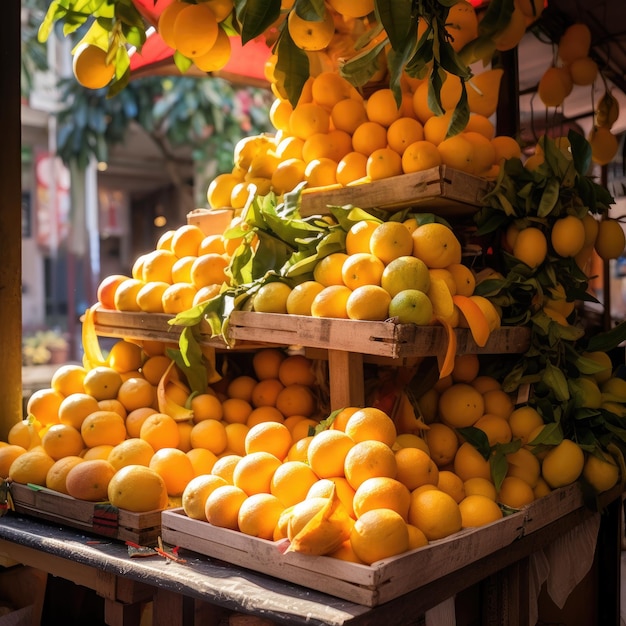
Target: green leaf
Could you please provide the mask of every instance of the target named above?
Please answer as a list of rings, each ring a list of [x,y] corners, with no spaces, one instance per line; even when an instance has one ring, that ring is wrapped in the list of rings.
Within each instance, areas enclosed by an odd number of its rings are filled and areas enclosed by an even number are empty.
[[[259,36],[279,18],[281,9],[281,0],[245,0],[245,3],[239,0],[235,3],[237,16],[241,27],[241,40],[244,45],[249,41]]]
[[[586,349],[590,352],[596,351],[607,352],[613,349],[626,340],[626,323],[625,320],[610,330],[605,332],[594,335],[590,338]]]
[[[583,177],[587,174],[591,165],[592,151],[589,142],[580,133],[570,130],[568,133],[568,138],[570,143],[573,160],[576,171]]]
[[[375,0],[375,7],[376,15],[386,32],[392,47],[395,50],[405,50],[407,46],[407,41],[410,36],[416,37],[418,16],[412,9],[412,3],[401,0]],[[415,42],[410,42],[411,48]]]
[[[556,398],[560,403],[569,400],[570,396],[567,380],[562,370],[548,362],[545,367],[542,378],[542,382],[546,384],[553,392]]]
[[[474,446],[483,457],[487,460],[491,454],[491,448],[486,433],[482,430],[473,426],[462,428],[456,429],[464,439]]]
[[[181,333],[179,341],[180,351],[174,359],[178,366],[184,374],[193,392],[200,393],[206,392],[207,384],[207,372],[204,362],[204,358],[198,341],[191,327],[185,327]]]
[[[488,4],[486,9],[479,23],[478,28],[479,36],[486,37],[492,39],[497,34],[507,27],[510,22],[514,9],[514,0],[491,0]]]
[[[500,452],[495,452],[489,459],[491,475],[496,491],[499,491],[503,481],[507,474],[508,470],[508,462],[505,455]]]
[[[537,208],[537,215],[540,217],[545,217],[549,215],[557,204],[560,197],[560,182],[555,178],[551,178],[546,181],[546,185],[542,194],[541,199]]]
[[[347,61],[339,65],[339,73],[354,86],[359,87],[369,82],[373,75],[378,71],[377,58],[388,42],[386,38],[373,47],[360,52],[353,56]]]
[[[309,76],[309,60],[306,52],[297,47],[293,41],[287,28],[283,28],[274,49],[277,59],[274,73],[277,80],[277,87],[280,91],[285,93],[285,96],[295,108],[302,92],[303,87]]]

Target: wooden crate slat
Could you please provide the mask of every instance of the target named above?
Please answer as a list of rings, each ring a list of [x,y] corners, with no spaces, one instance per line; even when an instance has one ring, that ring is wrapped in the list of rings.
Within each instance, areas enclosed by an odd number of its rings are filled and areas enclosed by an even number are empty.
[[[325,557],[314,557],[293,553],[282,554],[279,543],[262,540],[233,531],[214,527],[207,523],[187,518],[182,509],[165,510],[162,515],[162,538],[168,543],[273,576],[348,600],[369,606],[375,606],[417,589],[481,559],[544,527],[583,506],[579,484],[575,483],[556,490],[514,513],[484,527],[468,529],[418,549],[366,566]]]
[[[439,166],[420,172],[402,175],[365,184],[325,191],[313,191],[302,193],[300,211],[303,216],[328,213],[328,206],[344,206],[351,205],[366,209],[374,208],[386,210],[398,210],[408,207],[420,208],[425,205],[424,210],[443,216],[454,216],[471,215],[479,208],[482,198],[490,188],[490,183],[482,178],[443,166]]]

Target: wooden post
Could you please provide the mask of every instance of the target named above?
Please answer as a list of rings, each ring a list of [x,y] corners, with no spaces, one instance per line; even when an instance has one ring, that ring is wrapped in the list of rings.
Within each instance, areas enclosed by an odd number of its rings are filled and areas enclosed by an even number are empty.
[[[20,92],[20,3],[10,2],[5,7],[4,16],[0,23],[0,94],[0,118],[3,128],[3,141],[0,172],[0,232],[2,239],[0,251],[0,439],[5,440],[10,427],[22,418],[21,353],[22,320],[21,307],[21,147]]]

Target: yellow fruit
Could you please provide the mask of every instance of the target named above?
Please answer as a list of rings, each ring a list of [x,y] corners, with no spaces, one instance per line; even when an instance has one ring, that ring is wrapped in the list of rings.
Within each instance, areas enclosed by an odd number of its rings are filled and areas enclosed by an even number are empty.
[[[319,478],[328,478],[336,476],[344,476],[344,464],[347,454],[356,443],[342,431],[334,430],[325,430],[315,435],[311,440],[307,449],[307,462]]]
[[[348,257],[348,254],[341,252],[335,252],[324,257],[315,265],[314,272],[314,280],[325,287],[332,285],[343,285],[342,272],[343,264]]]
[[[295,383],[286,386],[278,393],[275,406],[282,414],[286,418],[297,415],[303,416],[308,418],[313,415],[317,407],[316,399],[312,391],[308,386]]]
[[[56,461],[65,456],[79,456],[85,446],[80,431],[73,426],[62,424],[52,424],[45,432],[41,439],[41,444],[46,453]]]
[[[496,521],[502,518],[503,514],[500,508],[493,500],[486,496],[480,495],[466,496],[459,504],[461,515],[463,528],[478,527],[486,525]]]
[[[331,41],[335,31],[334,22],[331,12],[326,11],[322,20],[316,21],[305,20],[297,15],[296,10],[290,10],[287,22],[287,26],[290,34],[296,46],[303,50],[322,50],[327,47]]]
[[[83,382],[86,372],[85,368],[81,366],[72,364],[66,364],[59,367],[52,376],[50,383],[50,387],[65,397],[75,393],[81,393],[84,391]]]
[[[258,424],[249,429],[245,439],[245,453],[248,454],[261,451],[270,453],[282,461],[286,456],[293,443],[292,437],[288,429],[284,424],[273,422],[264,423]]]
[[[99,410],[87,416],[81,426],[80,432],[85,445],[90,448],[102,445],[109,445],[114,446],[118,444],[126,438],[126,430],[124,418],[114,411],[103,410]]]
[[[386,265],[399,257],[411,255],[413,251],[413,239],[411,234],[407,228],[401,222],[388,221],[380,224],[375,228],[371,234],[369,242],[369,248],[370,252],[381,260]]]
[[[554,224],[551,231],[551,244],[557,254],[563,257],[572,257],[577,255],[583,247],[585,243],[585,228],[581,219],[573,215],[569,215],[564,218],[558,219]]]
[[[277,497],[284,507],[292,506],[305,499],[312,486],[318,481],[318,477],[312,469],[307,463],[300,461],[293,461],[285,460],[276,470],[272,477],[270,485],[270,493]]]
[[[539,81],[538,92],[539,97],[546,107],[556,107],[561,106],[566,97],[571,93],[573,86],[572,79],[566,67],[557,67],[553,66],[546,70]]]
[[[532,487],[523,479],[516,476],[508,476],[503,479],[497,498],[497,501],[502,504],[514,509],[519,509],[533,502],[535,498]]]
[[[337,318],[348,319],[347,308],[347,302],[349,297],[352,292],[350,288],[344,285],[331,285],[326,287],[315,296],[311,305],[311,315],[314,317]]]
[[[540,229],[533,227],[528,227],[521,230],[517,236],[513,248],[513,256],[533,269],[539,266],[545,260],[547,253],[547,241],[545,235]]]
[[[587,56],[591,43],[591,33],[589,28],[586,24],[580,23],[576,23],[567,27],[560,39],[558,43],[558,54],[562,61],[567,64],[579,58]]]
[[[374,10],[374,0],[329,0],[329,4],[334,10],[345,18],[356,18],[365,17]]]
[[[27,448],[15,444],[11,444],[0,447],[0,478],[8,478],[11,465],[17,457],[27,452]]]
[[[276,194],[283,194],[292,190],[301,182],[305,180],[306,161],[296,158],[282,160],[277,166],[271,175],[272,186]]]
[[[347,420],[344,431],[354,442],[360,442],[370,440],[379,441],[385,444],[389,447],[393,446],[397,435],[396,427],[392,419],[383,411],[374,407],[365,407],[354,412]]]
[[[366,176],[367,156],[359,152],[353,151],[346,154],[337,164],[336,177],[337,183],[343,186],[347,186],[354,182],[362,179]]]
[[[135,512],[143,512],[166,509],[168,500],[165,482],[157,472],[143,465],[128,465],[118,470],[108,483],[107,496],[113,506]]]
[[[304,177],[309,187],[323,187],[337,184],[336,174],[338,162],[329,157],[321,157],[313,159],[307,163],[304,173]]]
[[[515,6],[508,25],[494,37],[493,41],[498,51],[506,51],[515,48],[519,43],[523,37],[526,31],[526,17],[519,7]]]
[[[424,129],[421,123],[413,117],[399,117],[388,126],[387,133],[387,141],[390,148],[396,152],[402,157],[408,146],[424,139]]]
[[[123,381],[121,376],[115,369],[105,366],[99,366],[88,371],[84,379],[83,384],[85,393],[92,396],[98,401],[102,400],[115,399]]]
[[[218,476],[208,474],[194,477],[187,485],[183,492],[181,502],[186,515],[190,518],[203,521],[207,521],[205,509],[206,501],[209,495],[217,488],[228,484],[224,479]]]
[[[598,75],[598,65],[594,60],[587,56],[573,60],[568,66],[569,71],[574,85],[581,85],[583,86],[592,85],[595,81]]]
[[[387,291],[378,285],[362,285],[355,288],[350,295],[346,303],[346,311],[349,318],[357,320],[386,320],[389,316],[389,305],[392,298]]]
[[[540,463],[537,457],[531,451],[526,448],[521,448],[515,452],[507,455],[507,463],[508,465],[507,476],[515,476],[522,479],[534,489],[538,482],[541,472]]]
[[[43,425],[55,423],[59,421],[58,415],[59,409],[65,397],[58,392],[50,388],[44,388],[36,391],[29,397],[26,408],[26,412],[28,416],[33,416],[36,421]]]
[[[221,401],[214,395],[210,393],[206,393],[193,396],[190,405],[193,412],[193,421],[196,423],[207,419],[220,420],[223,418],[223,407]],[[257,382],[250,377],[250,380],[254,386]],[[231,387],[229,384],[229,396],[237,397],[230,393]],[[235,385],[231,388],[235,391]]]
[[[449,494],[459,504],[466,496],[464,484],[460,477],[450,470],[444,470],[439,472],[439,475],[436,487],[443,492]]]
[[[439,400],[439,412],[443,421],[455,428],[460,428],[473,425],[484,413],[484,398],[475,388],[466,383],[456,383],[441,393]]]
[[[352,135],[357,128],[363,123],[368,121],[365,107],[362,101],[351,98],[344,98],[336,102],[333,106],[331,112],[331,118],[333,125],[336,129],[344,131]]]
[[[213,72],[222,69],[229,62],[231,55],[231,44],[230,37],[222,27],[218,27],[216,40],[209,50],[204,54],[193,57],[193,61],[197,68],[205,72]]]
[[[379,441],[373,440],[366,440],[354,444],[346,454],[344,464],[344,471],[345,477],[352,488],[356,490],[367,478],[378,477],[396,478],[397,474],[397,464],[394,453],[389,446]]]
[[[496,415],[508,420],[515,407],[511,396],[502,389],[495,389],[483,392],[484,408],[485,413]]]
[[[66,488],[69,495],[82,500],[95,501],[103,501],[108,499],[108,486],[116,472],[115,468],[107,461],[103,459],[94,459],[90,460],[86,460],[73,466],[68,472],[66,476]]]
[[[407,520],[411,496],[409,489],[406,485],[396,479],[385,477],[373,477],[366,480],[356,489],[353,500],[354,512],[358,520],[365,512],[377,509],[389,509],[398,513],[405,521]]]
[[[358,126],[352,135],[352,141],[353,151],[364,154],[367,158],[376,150],[387,148],[387,131],[385,127],[377,122],[367,121]]]
[[[248,496],[257,493],[270,493],[271,484],[271,480],[276,469],[281,465],[281,461],[277,457],[267,452],[260,451],[249,453],[242,457],[237,463],[233,471],[233,481],[234,485],[242,489]]]
[[[607,218],[599,221],[598,232],[594,247],[601,259],[606,260],[619,258],[626,247],[626,238],[624,231],[620,222],[614,219]]]
[[[205,4],[194,5],[190,4],[176,14],[172,31],[174,47],[183,55],[190,58],[199,57],[208,53],[216,42],[219,30],[218,24],[214,12]]]
[[[181,496],[187,484],[194,478],[195,474],[190,458],[183,451],[176,448],[163,448],[156,451],[150,461],[149,468],[159,474],[163,480],[165,484],[168,496]]]
[[[99,89],[108,85],[113,78],[115,73],[115,67],[113,63],[107,63],[107,51],[97,46],[91,44],[83,43],[75,51],[73,57],[73,72],[78,82],[84,87],[91,89]]]
[[[53,464],[47,472],[45,485],[48,489],[52,489],[61,493],[68,494],[66,484],[66,478],[69,471],[76,465],[84,461],[83,457],[77,456],[67,456],[60,459]]]
[[[279,369],[282,362],[287,356],[284,352],[276,348],[266,348],[256,352],[252,358],[252,364],[256,378],[260,381],[266,379],[271,378],[275,379],[279,377]]]
[[[358,253],[370,253],[370,242],[372,234],[379,226],[381,222],[374,220],[360,220],[352,225],[348,231],[345,242],[347,255],[351,257]]]
[[[584,468],[585,458],[583,451],[576,443],[569,439],[564,439],[563,441],[548,452],[542,462],[541,472],[544,479],[552,489],[574,483],[581,474]]]
[[[278,282],[271,282],[261,286],[254,296],[253,302],[254,310],[258,312],[269,313],[287,313],[287,308],[286,304],[288,296],[291,292],[291,288],[286,283]]]
[[[528,443],[530,434],[537,428],[544,425],[544,420],[534,407],[527,405],[515,409],[509,417],[509,425],[514,439],[520,439],[523,445]]]
[[[599,493],[609,490],[616,485],[619,479],[619,469],[612,457],[605,454],[603,459],[593,454],[589,454],[586,459],[582,474],[587,482]]]
[[[270,540],[273,538],[276,525],[285,507],[282,504],[274,495],[267,493],[258,493],[250,496],[241,504],[238,514],[238,527],[240,531],[245,534],[263,539]]]
[[[486,413],[474,423],[474,427],[483,431],[486,435],[490,446],[498,444],[511,442],[512,437],[511,430],[509,425],[507,419],[501,416]]]
[[[464,481],[464,488],[466,496],[475,495],[481,495],[489,498],[495,502],[497,497],[497,494],[495,486],[490,480],[482,477],[473,477]]]
[[[205,509],[205,514],[208,522],[216,526],[221,527],[228,528],[232,530],[239,530],[238,525],[238,517],[239,511],[243,503],[248,497],[243,490],[233,485],[224,485],[218,487],[211,492],[206,500]]]
[[[354,552],[361,561],[368,564],[405,552],[409,547],[409,534],[406,523],[397,512],[387,509],[374,509],[363,514],[355,523],[350,536],[350,543]]]
[[[400,118],[400,112],[393,93],[391,89],[387,88],[378,89],[372,93],[366,102],[366,110],[369,121],[378,123],[387,128],[394,122]]]
[[[208,449],[216,455],[223,453],[226,449],[228,441],[224,424],[220,421],[212,419],[207,419],[194,424],[190,434],[190,441],[192,448],[201,448]]]
[[[412,493],[408,519],[409,523],[420,529],[429,541],[441,539],[459,531],[462,526],[462,519],[459,506],[450,495],[435,488],[422,491],[417,490]]]
[[[449,465],[453,461],[459,446],[458,438],[452,427],[442,423],[436,422],[431,424],[429,429],[425,431],[424,437],[427,444],[430,456],[435,463],[439,468]]]
[[[131,437],[114,446],[106,459],[118,470],[128,465],[141,465],[148,466],[151,458],[154,454],[154,450],[147,441],[141,439],[136,437]]]
[[[453,5],[450,9],[446,22],[446,30],[450,37],[453,49],[458,52],[468,43],[478,36],[478,19],[473,5],[468,2],[462,0]]]
[[[427,452],[422,449],[416,448],[401,448],[395,452],[396,465],[397,469],[395,478],[404,485],[411,491],[426,484],[437,485],[439,478],[439,471],[437,466],[434,461]]]
[[[136,409],[144,407],[150,407],[155,405],[157,400],[156,391],[156,387],[143,378],[135,377],[131,377],[123,382],[118,391],[117,398],[124,406],[128,413]]]
[[[412,232],[413,244],[413,255],[423,260],[429,268],[444,268],[451,264],[461,262],[461,246],[453,231],[445,225],[435,222],[420,225]]]
[[[287,313],[294,315],[311,315],[311,305],[316,295],[325,287],[322,283],[315,281],[306,281],[295,286],[287,297],[286,305]]]
[[[491,481],[491,471],[490,464],[474,446],[468,442],[464,442],[459,446],[453,462],[454,471],[464,482],[472,478],[479,477]]]
[[[165,448],[175,448],[179,445],[180,437],[176,421],[170,416],[164,413],[156,412],[149,415],[144,419],[139,431],[139,437],[151,445],[155,451]]]

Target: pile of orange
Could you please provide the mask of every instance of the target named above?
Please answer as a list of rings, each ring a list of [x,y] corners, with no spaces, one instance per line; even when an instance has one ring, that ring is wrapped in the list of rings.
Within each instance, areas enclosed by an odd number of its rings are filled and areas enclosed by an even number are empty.
[[[145,341],[143,346],[120,339],[110,350],[105,364],[91,369],[71,364],[61,366],[52,377],[50,387],[33,393],[27,404],[28,417],[10,428],[6,442],[0,444],[0,476],[21,483],[37,484],[81,499],[93,501],[110,500],[114,505],[134,511],[147,511],[177,504],[186,485],[195,476],[208,473],[219,460],[245,454],[244,441],[248,432],[259,423],[278,423],[287,430],[293,443],[305,438],[321,417],[317,375],[313,362],[305,356],[268,348],[255,353],[251,360],[249,374],[232,375],[206,388],[204,393],[192,394],[182,375],[164,378],[173,361],[164,354],[164,344]],[[165,397],[177,406],[190,407],[189,417],[183,420],[166,412],[169,403],[159,403],[157,387],[165,381]]]

